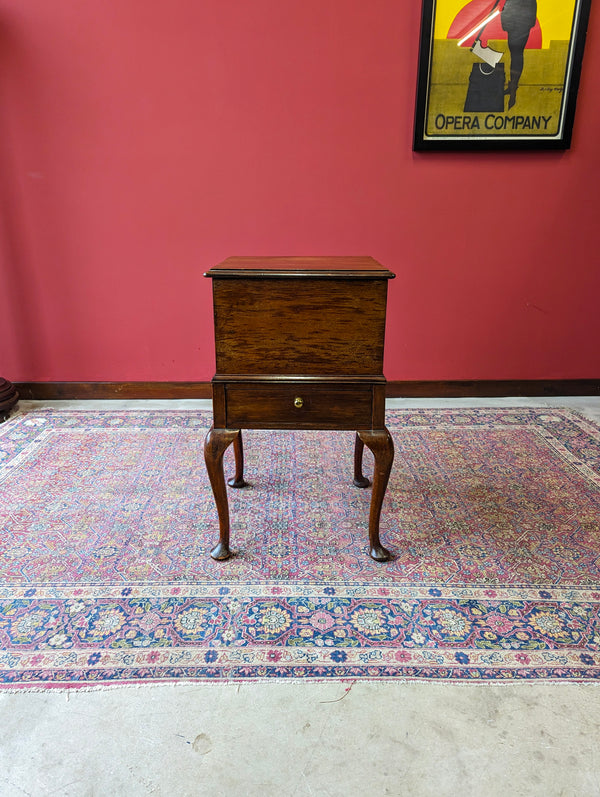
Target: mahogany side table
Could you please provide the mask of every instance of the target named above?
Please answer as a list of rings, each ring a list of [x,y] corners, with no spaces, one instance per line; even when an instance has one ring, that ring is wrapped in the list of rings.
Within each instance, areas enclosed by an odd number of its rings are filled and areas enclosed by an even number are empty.
[[[354,486],[367,487],[370,481],[362,474],[362,458],[365,444],[374,455],[373,487],[369,520],[369,555],[377,561],[388,561],[391,553],[382,546],[379,536],[380,513],[394,457],[393,441],[385,425],[385,378],[383,374],[383,354],[388,280],[396,276],[371,257],[230,257],[204,274],[212,279],[216,358],[216,373],[212,380],[213,402],[213,425],[205,438],[204,457],[219,517],[220,539],[210,554],[217,561],[231,556],[229,511],[222,456],[230,443],[234,446],[235,476],[227,482],[232,487],[244,487],[242,429],[356,430],[354,457]]]

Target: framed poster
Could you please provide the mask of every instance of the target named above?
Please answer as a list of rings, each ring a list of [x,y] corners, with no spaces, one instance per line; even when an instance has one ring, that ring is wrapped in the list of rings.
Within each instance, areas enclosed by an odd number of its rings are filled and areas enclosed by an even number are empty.
[[[591,0],[438,0],[423,0],[414,142],[414,150],[537,149],[567,149],[570,145],[578,86]]]

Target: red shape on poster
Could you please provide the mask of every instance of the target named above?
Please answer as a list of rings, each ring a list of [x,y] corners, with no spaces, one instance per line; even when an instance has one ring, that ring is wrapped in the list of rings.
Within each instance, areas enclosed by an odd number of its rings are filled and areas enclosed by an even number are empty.
[[[483,24],[488,16],[496,10],[502,10],[507,0],[471,0],[456,15],[448,31],[447,38],[461,40],[473,30],[473,34],[460,45],[469,48],[474,45],[479,29],[478,24]],[[488,40],[502,40],[507,38],[507,32],[502,28],[501,16],[497,15],[486,26],[480,36],[482,46],[487,46]],[[542,33],[540,24],[537,18],[535,24],[531,31],[525,48],[540,49],[542,45]]]

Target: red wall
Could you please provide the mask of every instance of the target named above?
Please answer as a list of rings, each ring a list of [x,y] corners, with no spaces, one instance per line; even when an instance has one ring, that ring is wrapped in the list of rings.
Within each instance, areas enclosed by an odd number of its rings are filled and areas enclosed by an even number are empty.
[[[0,5],[0,145],[1,217],[0,375],[14,381],[207,380],[214,373],[210,284],[202,276],[204,269],[232,254],[371,254],[399,275],[390,286],[387,379],[470,379],[599,378],[600,276],[597,233],[600,210],[600,15],[592,11],[571,151],[551,154],[414,154],[411,147],[421,2],[338,0],[111,0],[102,3],[73,0],[5,0]]]

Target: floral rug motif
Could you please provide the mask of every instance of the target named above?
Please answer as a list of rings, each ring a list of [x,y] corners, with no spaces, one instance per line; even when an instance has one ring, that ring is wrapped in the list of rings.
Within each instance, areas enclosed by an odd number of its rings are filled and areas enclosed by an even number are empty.
[[[218,536],[216,509],[204,466],[202,447],[212,414],[193,410],[90,411],[46,410],[18,413],[0,427],[0,689],[70,688],[149,682],[278,678],[505,680],[535,679],[599,680],[600,670],[600,428],[570,409],[389,410],[386,419],[395,444],[395,460],[381,518],[381,537],[394,559],[381,565],[367,556],[370,491],[352,487],[352,432],[244,432],[247,489],[229,491],[233,559],[214,563],[208,553]],[[227,450],[226,469],[233,469],[233,451]],[[365,450],[365,473],[373,466],[370,453]]]

